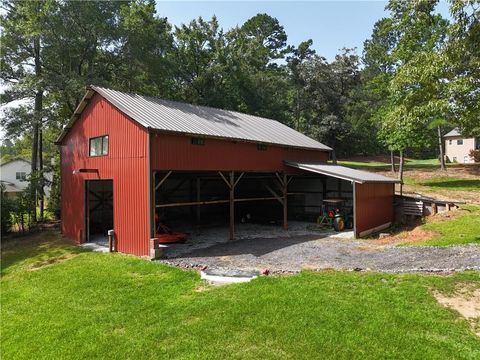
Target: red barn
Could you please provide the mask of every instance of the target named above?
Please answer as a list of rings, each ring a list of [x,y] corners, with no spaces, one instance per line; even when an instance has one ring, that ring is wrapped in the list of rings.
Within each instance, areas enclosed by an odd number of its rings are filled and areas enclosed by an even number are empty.
[[[118,251],[143,256],[154,256],[150,245],[160,218],[167,214],[172,221],[176,219],[205,224],[224,222],[229,224],[230,238],[234,238],[234,224],[243,213],[255,211],[266,220],[279,220],[286,229],[288,218],[305,219],[320,213],[322,201],[331,198],[343,198],[352,210],[355,235],[359,236],[389,226],[393,219],[394,179],[343,167],[325,164],[329,157],[330,148],[276,121],[251,115],[124,93],[91,85],[58,141],[61,151],[62,234],[78,243],[93,241],[97,235],[104,236],[107,230],[114,229]]]

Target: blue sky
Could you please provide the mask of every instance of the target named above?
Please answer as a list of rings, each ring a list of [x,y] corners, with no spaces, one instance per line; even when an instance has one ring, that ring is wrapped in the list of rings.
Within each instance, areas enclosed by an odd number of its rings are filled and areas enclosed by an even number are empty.
[[[157,0],[157,14],[163,17],[167,17],[172,25],[180,25],[200,16],[206,19],[210,19],[212,15],[216,15],[222,28],[226,30],[237,25],[241,25],[248,19],[258,13],[266,13],[277,18],[284,27],[288,37],[288,44],[297,45],[301,42],[310,38],[313,40],[313,46],[319,55],[325,56],[328,60],[332,60],[340,48],[347,47],[357,47],[359,55],[362,52],[363,43],[370,35],[375,22],[388,14],[384,9],[387,1],[177,1],[169,1]],[[448,16],[448,3],[442,2],[438,9],[444,16]]]

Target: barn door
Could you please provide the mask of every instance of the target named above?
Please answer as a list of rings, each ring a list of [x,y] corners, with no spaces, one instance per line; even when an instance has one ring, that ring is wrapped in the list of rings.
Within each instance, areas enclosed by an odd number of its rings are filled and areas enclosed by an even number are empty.
[[[95,241],[99,239],[106,238],[108,230],[113,229],[113,180],[88,180],[86,183],[86,225],[87,241]]]

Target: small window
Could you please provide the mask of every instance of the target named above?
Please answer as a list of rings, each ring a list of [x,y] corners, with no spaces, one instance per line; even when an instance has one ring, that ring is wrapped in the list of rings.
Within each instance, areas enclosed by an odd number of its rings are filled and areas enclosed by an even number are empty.
[[[92,156],[101,156],[108,155],[109,138],[107,134],[104,136],[92,138],[90,139],[89,148],[89,155]]]
[[[16,172],[16,179],[21,181],[25,181],[26,179],[26,173],[24,172]]]
[[[452,145],[452,140],[449,140],[449,145]]]
[[[203,138],[192,138],[191,140],[191,144],[194,145],[205,145],[205,139]]]
[[[267,145],[265,144],[258,143],[257,146],[257,150],[262,151],[266,151],[267,149]]]
[[[463,139],[458,139],[457,141],[457,145],[463,145]]]

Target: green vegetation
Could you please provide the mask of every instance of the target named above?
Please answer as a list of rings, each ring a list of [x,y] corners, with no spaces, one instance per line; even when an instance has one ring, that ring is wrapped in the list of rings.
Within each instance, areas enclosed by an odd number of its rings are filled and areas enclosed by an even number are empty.
[[[444,246],[462,244],[480,244],[480,206],[476,205],[466,205],[461,208],[464,213],[454,218],[441,221],[437,221],[434,219],[428,219],[426,224],[421,227],[425,230],[435,232],[436,234],[433,238],[429,240],[405,244],[409,246]]]
[[[355,168],[369,168],[389,170],[391,166],[391,163],[377,162],[370,162],[354,161],[342,160],[337,162],[338,164]],[[405,169],[414,168],[429,168],[436,169],[440,167],[440,162],[436,159],[405,159]],[[446,166],[453,166],[451,167],[459,166],[463,166],[460,164],[450,163]],[[396,163],[396,167],[398,170],[398,163]]]
[[[426,179],[419,180],[409,176],[404,178],[405,184],[409,185],[427,187],[432,188],[429,190],[444,189],[448,190],[469,191],[480,191],[480,179],[467,179],[456,177],[437,176]]]
[[[432,157],[438,153],[439,136],[453,127],[460,127],[468,135],[479,136],[480,94],[478,90],[479,39],[478,21],[480,9],[474,5],[475,0],[450,0],[449,19],[442,18],[437,9],[439,0],[425,1],[390,0],[386,5],[387,15],[373,25],[372,33],[361,50],[344,48],[330,61],[315,51],[314,40],[306,38],[292,44],[279,20],[267,14],[257,14],[234,27],[223,30],[216,16],[209,19],[197,18],[174,27],[161,6],[157,7],[154,0],[124,1],[21,1],[7,0],[2,2],[0,41],[3,47],[0,55],[3,102],[19,105],[6,107],[0,121],[6,137],[0,149],[3,160],[21,156],[32,159],[31,174],[37,180],[32,187],[32,198],[39,199],[40,219],[45,208],[43,201],[44,173],[59,173],[59,154],[54,142],[84,95],[85,85],[95,84],[129,92],[244,112],[275,119],[333,148],[332,156],[345,157],[357,154],[377,154],[392,151],[403,154],[413,150]],[[53,178],[52,196],[58,196],[59,176]],[[52,199],[50,211],[58,215],[58,199]],[[31,222],[36,223],[35,204],[30,204]]]
[[[480,288],[480,274],[475,272],[444,276],[399,275],[337,272],[309,273],[286,277],[262,277],[249,283],[215,287],[203,283],[195,273],[183,271],[129,256],[83,252],[60,241],[54,232],[7,243],[2,256],[2,278],[1,337],[2,357],[6,359],[31,358],[33,353],[36,359],[69,358],[133,358],[137,359],[160,358],[207,358],[211,359],[240,358],[253,359],[302,358],[368,359],[389,358],[424,358],[472,359],[480,357],[480,339],[475,336],[468,322],[453,311],[439,305],[432,295],[432,288],[449,294],[459,284]]]

